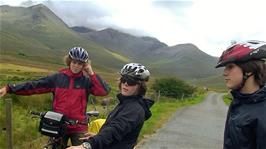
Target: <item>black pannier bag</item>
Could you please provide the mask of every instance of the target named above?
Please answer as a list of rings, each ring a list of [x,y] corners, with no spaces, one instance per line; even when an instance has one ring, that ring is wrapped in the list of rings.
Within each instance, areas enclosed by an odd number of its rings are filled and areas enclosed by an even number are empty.
[[[66,121],[66,117],[63,114],[51,111],[49,111],[45,113],[45,114],[41,119],[39,127],[39,132],[40,130],[41,134],[52,137],[61,137],[65,135],[67,127],[65,121]]]

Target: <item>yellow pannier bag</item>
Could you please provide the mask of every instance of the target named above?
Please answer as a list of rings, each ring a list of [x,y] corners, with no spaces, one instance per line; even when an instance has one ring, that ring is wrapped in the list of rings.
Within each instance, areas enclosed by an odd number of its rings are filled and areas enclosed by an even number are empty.
[[[97,134],[104,123],[105,123],[106,119],[97,119],[92,121],[91,121],[88,126],[88,132],[92,133]]]

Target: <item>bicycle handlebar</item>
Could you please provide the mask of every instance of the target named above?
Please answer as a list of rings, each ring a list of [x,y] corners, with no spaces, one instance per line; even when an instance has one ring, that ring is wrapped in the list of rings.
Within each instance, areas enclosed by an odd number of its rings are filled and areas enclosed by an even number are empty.
[[[79,124],[84,125],[88,125],[89,121],[90,120],[82,121],[71,119],[66,118],[64,121],[64,123],[66,123],[68,125],[75,125]],[[30,114],[35,115],[33,116],[38,116],[40,118],[44,117],[46,113],[47,112],[42,112],[30,111]],[[87,117],[90,118],[88,117],[93,116],[97,117],[99,114],[99,112],[97,111],[90,111],[86,113]]]

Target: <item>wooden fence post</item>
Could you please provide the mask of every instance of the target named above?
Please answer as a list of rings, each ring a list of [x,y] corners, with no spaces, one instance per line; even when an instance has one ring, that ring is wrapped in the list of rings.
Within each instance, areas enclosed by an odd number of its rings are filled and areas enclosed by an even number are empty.
[[[184,98],[184,93],[182,93],[181,101],[182,100],[183,102]]]
[[[13,138],[12,133],[13,135],[12,130],[12,99],[8,98],[10,99],[5,99],[6,116],[6,126],[7,142],[7,148],[9,149],[13,149]]]
[[[160,93],[160,89],[158,92],[157,99],[158,103],[160,100],[160,95],[161,97]]]

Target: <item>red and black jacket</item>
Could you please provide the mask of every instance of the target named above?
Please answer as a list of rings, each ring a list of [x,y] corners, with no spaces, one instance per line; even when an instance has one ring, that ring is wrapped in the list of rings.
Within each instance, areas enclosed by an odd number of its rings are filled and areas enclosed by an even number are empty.
[[[53,111],[65,114],[69,119],[73,119],[83,121],[87,118],[85,116],[87,105],[87,100],[90,93],[96,96],[104,96],[108,94],[110,90],[109,86],[101,79],[98,75],[94,74],[88,77],[83,75],[83,73],[74,74],[68,69],[63,69],[58,73],[45,77],[38,79],[40,80],[31,81],[16,85],[8,85],[8,92],[13,93],[19,95],[26,95],[41,94],[51,92],[53,93]],[[74,126],[68,126],[68,133],[78,132],[82,132],[87,131],[87,125],[76,125]]]

